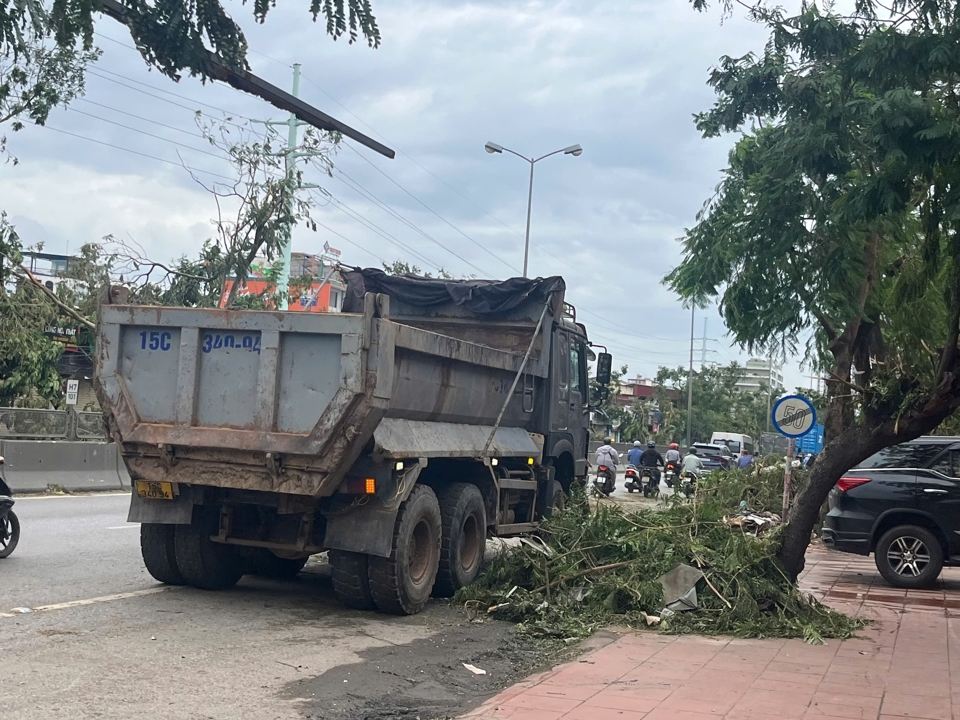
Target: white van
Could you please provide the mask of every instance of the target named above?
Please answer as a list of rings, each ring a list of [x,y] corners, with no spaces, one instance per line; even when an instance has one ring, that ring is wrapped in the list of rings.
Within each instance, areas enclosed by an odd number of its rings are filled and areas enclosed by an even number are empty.
[[[738,433],[714,432],[711,437],[710,444],[724,445],[728,448],[733,456],[738,458],[745,455],[753,456],[755,452],[753,440],[750,436]]]

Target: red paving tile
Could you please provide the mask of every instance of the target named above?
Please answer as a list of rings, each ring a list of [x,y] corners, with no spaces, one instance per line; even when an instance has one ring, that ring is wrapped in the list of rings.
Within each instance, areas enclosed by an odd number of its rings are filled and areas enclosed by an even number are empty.
[[[908,591],[888,587],[877,573],[871,559],[813,549],[808,553],[806,570],[801,577],[801,589],[841,611],[875,621],[858,638],[814,647],[795,640],[666,636],[651,632],[628,633],[616,641],[575,661],[522,682],[465,716],[472,719],[551,720],[783,720],[817,718],[952,720],[960,717],[960,662],[951,667],[950,656],[960,657],[960,569],[946,569],[939,585],[934,590]]]

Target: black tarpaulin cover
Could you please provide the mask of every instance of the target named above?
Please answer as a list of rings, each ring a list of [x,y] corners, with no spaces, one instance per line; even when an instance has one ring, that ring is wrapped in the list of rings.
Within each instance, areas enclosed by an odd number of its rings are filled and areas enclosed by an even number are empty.
[[[386,294],[409,306],[432,307],[452,303],[477,314],[487,315],[505,313],[530,303],[542,306],[551,295],[552,314],[557,315],[562,302],[565,285],[563,278],[558,276],[543,278],[512,278],[504,281],[484,280],[452,280],[429,278],[412,275],[390,275],[382,270],[373,268],[358,269],[342,272],[347,285],[344,312],[363,312],[363,295],[368,292]]]

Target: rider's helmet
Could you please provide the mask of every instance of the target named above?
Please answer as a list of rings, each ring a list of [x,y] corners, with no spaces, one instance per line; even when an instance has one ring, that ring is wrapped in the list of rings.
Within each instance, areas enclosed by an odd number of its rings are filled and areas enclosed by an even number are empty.
[[[612,441],[613,440],[609,437],[605,437],[604,440],[604,444],[605,444],[609,445]]]
[[[697,455],[697,451],[696,447],[690,447],[689,450],[689,454],[696,455]]]
[[[671,443],[669,447],[669,448],[673,450],[677,450],[679,449],[679,445],[676,443]]]
[[[652,441],[648,441],[647,446],[652,449],[656,447],[656,445],[655,441],[651,440]]]
[[[641,446],[641,442],[639,441],[634,441],[633,445],[635,446],[633,447],[639,447]]]

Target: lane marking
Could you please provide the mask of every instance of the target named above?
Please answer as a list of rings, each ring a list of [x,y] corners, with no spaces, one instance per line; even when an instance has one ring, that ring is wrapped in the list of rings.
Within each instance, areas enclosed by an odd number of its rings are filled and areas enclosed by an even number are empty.
[[[102,497],[116,497],[121,496],[130,497],[130,491],[118,492],[110,491],[112,492],[102,492],[83,494],[44,495],[14,495],[16,503],[39,500],[70,499],[84,499]]]
[[[133,528],[139,528],[141,523],[130,523],[124,525],[107,527],[106,529],[111,530],[115,530]]]
[[[29,609],[34,613],[38,613],[65,609],[102,603],[161,593],[180,589],[181,586],[174,586],[165,585],[157,587],[97,597],[39,606]],[[31,613],[0,613],[0,618],[11,618]]]

